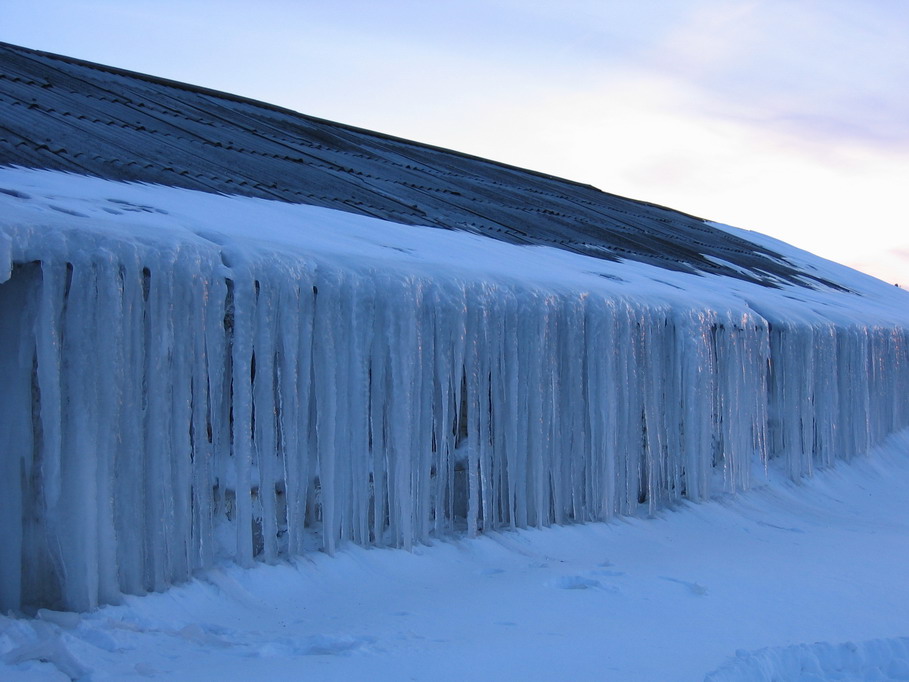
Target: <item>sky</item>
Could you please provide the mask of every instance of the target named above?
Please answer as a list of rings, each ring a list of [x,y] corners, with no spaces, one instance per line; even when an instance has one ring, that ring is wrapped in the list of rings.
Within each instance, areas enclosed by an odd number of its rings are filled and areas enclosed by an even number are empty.
[[[903,204],[909,171],[909,2],[894,0],[502,0],[417,1],[201,0],[3,0],[0,4],[0,40],[245,95],[319,117],[441,146],[588,183],[606,191],[669,206],[712,220],[762,232],[889,281],[909,286],[909,218]]]

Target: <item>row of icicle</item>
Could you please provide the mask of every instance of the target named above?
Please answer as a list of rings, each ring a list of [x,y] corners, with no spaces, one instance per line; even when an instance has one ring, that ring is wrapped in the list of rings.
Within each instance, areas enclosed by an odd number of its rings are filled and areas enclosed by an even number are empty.
[[[3,397],[0,478],[0,609],[40,604],[81,610],[179,582],[222,557],[246,565],[301,554],[316,540],[329,553],[345,542],[406,547],[457,532],[601,520],[713,494],[747,488],[754,465],[781,457],[794,478],[869,447],[909,423],[909,334],[906,329],[766,319],[753,312],[684,309],[600,294],[544,290],[532,286],[339,267],[278,258],[226,268],[203,250],[184,248],[142,255],[139,249],[94,250],[90,256],[22,264],[0,290]]]

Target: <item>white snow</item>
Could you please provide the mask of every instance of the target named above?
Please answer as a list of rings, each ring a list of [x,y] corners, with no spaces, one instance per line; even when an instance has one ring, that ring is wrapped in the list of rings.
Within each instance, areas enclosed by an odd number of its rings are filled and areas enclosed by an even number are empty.
[[[196,582],[80,616],[44,610],[34,619],[4,619],[0,650],[16,675],[44,674],[48,661],[69,677],[173,674],[195,680],[207,669],[228,680],[287,674],[287,665],[310,665],[319,679],[371,676],[463,679],[466,675],[597,678],[595,660],[616,679],[694,679],[717,667],[716,677],[846,655],[811,642],[857,642],[852,663],[901,671],[905,614],[894,562],[906,559],[896,484],[858,465],[831,502],[821,481],[797,488],[779,482],[736,500],[727,495],[763,484],[769,467],[796,481],[836,462],[862,455],[909,424],[909,316],[907,292],[755,234],[737,232],[774,248],[788,261],[850,289],[767,288],[737,280],[672,272],[637,263],[610,263],[544,247],[518,247],[463,233],[394,224],[318,208],[19,169],[0,170],[0,320],[0,373],[0,514],[0,607],[56,604],[77,613],[200,577]],[[878,457],[906,488],[905,440],[901,456]],[[525,528],[615,518],[624,521],[530,531]],[[888,578],[875,588],[863,561]],[[413,553],[362,549],[352,545],[405,547]],[[856,491],[873,480],[874,501]]]

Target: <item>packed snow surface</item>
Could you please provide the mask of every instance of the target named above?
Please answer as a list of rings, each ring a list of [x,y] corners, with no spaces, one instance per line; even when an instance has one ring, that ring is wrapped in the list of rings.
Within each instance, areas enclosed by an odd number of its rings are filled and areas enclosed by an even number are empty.
[[[904,433],[873,453],[794,485],[775,465],[747,494],[723,495],[703,504],[682,503],[651,518],[633,516],[602,523],[489,533],[475,538],[436,540],[411,552],[344,545],[333,558],[321,553],[245,570],[228,563],[202,572],[189,583],[85,614],[43,610],[33,619],[0,617],[0,679],[47,682],[82,677],[98,682],[105,680],[419,680],[429,682],[520,679],[637,682],[729,682],[909,679],[909,515],[909,434]]]

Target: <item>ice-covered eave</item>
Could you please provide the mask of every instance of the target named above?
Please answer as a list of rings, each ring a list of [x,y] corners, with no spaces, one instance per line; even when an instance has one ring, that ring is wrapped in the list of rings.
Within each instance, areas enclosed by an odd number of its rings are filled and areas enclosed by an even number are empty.
[[[58,172],[0,168],[0,282],[8,278],[12,263],[51,259],[69,261],[86,249],[134,248],[139,249],[194,250],[219,256],[227,279],[236,267],[260,267],[277,258],[368,271],[384,271],[407,276],[511,284],[550,293],[582,293],[687,311],[706,309],[734,314],[756,313],[773,322],[909,326],[909,308],[904,290],[765,236],[722,225],[714,226],[774,250],[810,277],[832,281],[848,291],[826,287],[806,278],[812,286],[798,287],[783,282],[775,289],[733,278],[673,271],[634,261],[607,261],[545,246],[518,246],[463,232],[399,224],[329,209],[235,196],[220,196],[185,189],[110,181]]]
[[[222,557],[247,565],[305,552],[314,533],[329,554],[342,542],[406,547],[454,532],[610,519],[614,516],[748,488],[754,471],[775,458],[796,478],[862,452],[909,424],[909,335],[903,291],[792,250],[782,255],[809,272],[834,273],[839,290],[780,285],[776,290],[733,278],[678,273],[635,262],[608,262],[546,247],[518,247],[479,236],[426,227],[410,227],[325,209],[43,172],[0,169],[0,386],[0,610],[28,604],[83,609],[178,582]]]

